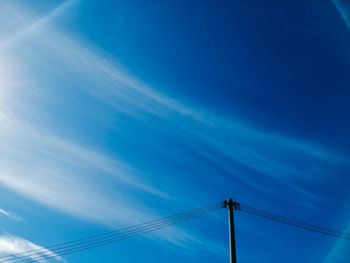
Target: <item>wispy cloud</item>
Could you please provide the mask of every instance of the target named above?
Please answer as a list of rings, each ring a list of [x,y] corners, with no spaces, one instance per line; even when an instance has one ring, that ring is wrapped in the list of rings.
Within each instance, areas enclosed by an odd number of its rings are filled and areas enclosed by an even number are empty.
[[[141,218],[145,216],[135,215],[136,208],[131,207],[128,192],[136,188],[149,194],[167,198],[166,194],[149,186],[146,180],[135,176],[138,171],[117,160],[109,158],[103,155],[65,140],[42,133],[28,126],[11,123],[14,126],[1,142],[0,183],[34,199],[78,216],[101,221],[107,220],[111,222],[117,219],[121,222],[130,222],[130,218]],[[118,190],[114,190],[109,186],[111,182]],[[122,199],[127,205],[122,206]],[[112,200],[120,200],[117,204]]]
[[[162,94],[129,75],[99,54],[86,44],[82,44],[71,37],[56,30],[48,25],[42,27],[40,31],[33,32],[23,43],[26,47],[23,58],[30,53],[31,63],[36,63],[41,68],[45,68],[52,73],[57,74],[62,78],[69,78],[70,83],[74,84],[76,88],[88,93],[114,107],[116,111],[141,120],[155,117],[167,122],[169,132],[179,140],[183,141],[198,153],[210,158],[219,165],[223,165],[215,156],[217,152],[230,159],[270,177],[275,180],[280,180],[300,178],[320,178],[318,165],[325,166],[324,162],[330,164],[346,162],[344,158],[328,149],[279,135],[260,131],[258,127],[253,127],[238,119],[234,120],[221,117],[196,107],[196,110]],[[163,124],[155,122],[154,129],[161,129]],[[206,149],[196,147],[203,141]],[[51,65],[62,65],[59,69]],[[301,165],[299,161],[308,159]],[[291,158],[296,163],[290,162]]]
[[[2,235],[0,238],[0,256],[4,257],[13,254],[22,253],[27,251],[34,250],[40,250],[36,252],[38,253],[32,252],[28,254],[27,258],[39,262],[47,262],[42,257],[48,256],[58,261],[64,261],[63,259],[54,253],[49,250],[44,248],[29,241],[20,237],[13,236],[9,235]],[[7,259],[11,262],[9,257],[5,259]],[[25,256],[25,253],[22,255]]]
[[[2,28],[3,31],[0,30],[0,35],[3,39],[0,43],[1,48],[5,48],[10,45],[14,42],[21,40],[21,39],[31,35],[34,31],[40,30],[41,26],[45,26],[45,25],[71,7],[81,0],[67,0],[52,10],[46,15],[42,17],[38,18],[33,15],[29,15],[28,10],[17,1],[5,2],[2,3],[2,7],[5,11],[0,21],[7,22],[7,27]],[[17,19],[11,19],[14,15]]]
[[[168,135],[185,144],[195,152],[210,160],[218,166],[248,182],[253,185],[255,180],[239,173],[233,168],[228,166],[221,156],[246,168],[251,169],[300,193],[309,197],[313,195],[297,183],[301,180],[320,181],[324,180],[326,167],[348,162],[342,156],[328,149],[302,141],[262,131],[240,119],[233,120],[212,114],[198,107],[196,110],[164,95],[127,74],[111,62],[105,59],[86,45],[49,27],[38,33],[35,39],[35,46],[40,42],[41,49],[37,50],[32,46],[31,50],[34,54],[35,62],[53,72],[57,70],[49,65],[64,65],[57,74],[63,78],[68,75],[71,82],[79,89],[113,107],[115,111],[142,121],[153,118],[153,129],[167,131]],[[46,57],[44,62],[40,57]],[[28,39],[27,45],[31,43]]]
[[[12,219],[16,221],[23,221],[23,218],[16,214],[8,211],[6,211],[0,208],[0,218],[1,216],[6,217]]]
[[[349,262],[350,254],[350,245],[348,240],[340,239],[339,239],[331,250],[328,254],[326,258],[324,259],[323,263],[345,263]],[[350,233],[350,221],[349,223],[343,232]]]
[[[0,184],[13,190],[33,200],[76,217],[104,225],[114,229],[124,225],[130,225],[140,223],[160,216],[152,209],[148,209],[146,204],[137,196],[141,193],[168,199],[167,195],[161,191],[150,186],[145,178],[137,177],[143,173],[121,162],[57,137],[40,132],[29,126],[12,123],[11,132],[7,134],[6,141],[1,141],[0,160]],[[190,243],[196,241],[184,230],[174,227],[169,230],[158,231],[155,235],[149,235],[150,238],[157,237],[172,243],[186,246]],[[4,211],[4,215],[11,216],[8,212]]]
[[[336,7],[345,23],[350,30],[350,5],[348,1],[344,0],[332,0],[332,1]]]

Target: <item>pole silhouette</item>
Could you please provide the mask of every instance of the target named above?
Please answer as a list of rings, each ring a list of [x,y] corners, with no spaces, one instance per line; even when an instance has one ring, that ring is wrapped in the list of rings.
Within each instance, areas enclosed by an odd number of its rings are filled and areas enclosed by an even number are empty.
[[[229,234],[230,252],[230,263],[237,263],[236,252],[235,239],[234,224],[234,220],[233,209],[237,210],[237,206],[236,202],[233,202],[231,198],[226,202],[228,209],[229,228]]]

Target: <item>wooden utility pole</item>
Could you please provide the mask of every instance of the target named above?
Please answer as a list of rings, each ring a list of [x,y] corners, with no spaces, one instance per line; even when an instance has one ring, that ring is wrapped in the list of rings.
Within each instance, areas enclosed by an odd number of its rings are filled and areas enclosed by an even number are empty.
[[[230,198],[227,203],[228,210],[229,228],[229,234],[230,252],[230,263],[237,263],[236,254],[235,240],[234,223],[234,218],[233,209],[237,210],[237,203],[232,201],[232,199]]]

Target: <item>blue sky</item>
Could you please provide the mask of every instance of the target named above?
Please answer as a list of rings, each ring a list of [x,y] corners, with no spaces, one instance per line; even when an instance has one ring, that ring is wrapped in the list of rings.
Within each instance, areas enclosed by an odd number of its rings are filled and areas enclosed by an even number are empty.
[[[38,1],[0,1],[0,254],[4,255],[90,235],[168,215],[232,197],[236,200],[272,212],[344,231],[350,231],[349,122],[350,100],[350,5],[343,0],[277,1],[150,1],[66,0]],[[54,258],[52,262],[162,262],[228,262],[227,213],[223,211],[151,234],[78,254]],[[313,262],[336,263],[349,262],[350,243],[278,224],[238,212],[236,216],[238,262]]]

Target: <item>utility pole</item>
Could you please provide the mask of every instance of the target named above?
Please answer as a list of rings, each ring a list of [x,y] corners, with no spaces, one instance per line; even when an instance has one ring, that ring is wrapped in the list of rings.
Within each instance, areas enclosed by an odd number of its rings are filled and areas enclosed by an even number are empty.
[[[225,204],[228,209],[229,229],[229,233],[230,253],[230,263],[237,263],[236,254],[235,240],[234,223],[234,219],[233,210],[237,210],[239,207],[239,203],[235,202],[233,202],[231,198],[227,201],[225,201]]]

